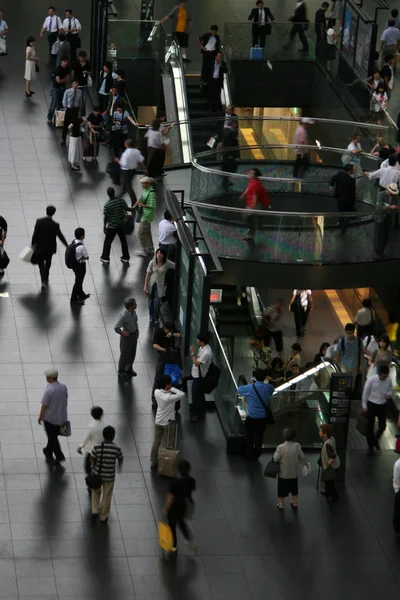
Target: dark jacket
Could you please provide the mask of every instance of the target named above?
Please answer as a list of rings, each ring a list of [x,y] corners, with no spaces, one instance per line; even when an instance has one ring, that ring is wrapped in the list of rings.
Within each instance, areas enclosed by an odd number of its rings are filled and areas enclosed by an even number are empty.
[[[70,69],[71,67],[71,47],[69,42],[65,41],[60,44],[56,59],[56,64],[55,66],[56,68],[61,65],[61,61],[64,59],[68,59],[68,65]]]
[[[60,230],[60,225],[50,217],[44,217],[36,221],[35,227],[32,238],[31,245],[36,247],[36,251],[39,251],[51,254],[55,254],[57,250],[56,238],[59,238],[66,247],[68,244],[64,236]]]
[[[215,78],[213,78],[214,70],[215,60],[210,60],[205,71],[205,81],[209,83],[210,82]],[[219,68],[219,80],[222,87],[223,81],[224,73],[227,73],[227,69],[225,61],[221,61],[221,64]]]
[[[295,8],[293,16],[289,19],[291,22],[296,23],[306,23],[308,22],[307,15],[307,11],[305,2],[300,3],[302,4],[297,4]]]
[[[107,118],[112,118],[112,115],[110,115],[111,107],[113,112],[114,113],[121,104],[124,104],[125,99],[119,93],[119,95],[115,97],[110,93],[109,98],[109,99],[106,111],[107,115]],[[115,98],[115,102],[114,99]],[[114,100],[114,104],[113,103]]]
[[[110,93],[114,80],[110,71],[106,76],[105,92]],[[104,70],[100,76],[98,89],[99,91],[101,87],[104,79]]]
[[[335,196],[341,203],[345,203],[350,207],[354,207],[356,200],[356,182],[354,178],[344,171],[339,171],[331,177],[330,181],[330,185],[335,188]]]
[[[325,11],[321,8],[320,8],[316,11],[315,16],[315,32],[318,40],[320,40],[325,39],[326,35],[326,11]]]
[[[204,46],[206,46],[211,37],[211,32],[210,34],[209,32],[204,34],[198,38],[199,42]],[[215,52],[219,52],[220,50],[220,36],[217,34],[214,36],[216,41]],[[204,50],[202,48],[200,53],[205,54]]]
[[[238,137],[238,129],[236,128],[234,129],[230,127],[224,127],[222,135],[222,144],[223,148],[233,148],[239,146]],[[240,157],[240,150],[227,150],[222,153],[225,160],[230,157],[237,159],[241,158]]]
[[[257,8],[253,8],[249,16],[248,17],[248,21],[252,21],[254,23],[252,24],[258,23],[259,17],[259,9]],[[265,23],[267,23],[269,18],[271,22],[275,20],[275,19],[270,10],[268,7],[265,7],[261,10],[264,10],[265,16]]]

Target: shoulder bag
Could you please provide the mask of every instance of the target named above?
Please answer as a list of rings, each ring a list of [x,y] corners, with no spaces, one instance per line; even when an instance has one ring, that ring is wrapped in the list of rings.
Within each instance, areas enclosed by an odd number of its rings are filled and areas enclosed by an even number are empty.
[[[212,361],[211,362],[209,368],[205,377],[202,376],[200,366],[198,367],[199,371],[200,378],[202,379],[202,391],[206,394],[210,394],[218,385],[219,380],[221,373],[221,371],[217,365]]]
[[[91,471],[87,477],[85,479],[86,485],[87,483],[88,488],[93,489],[97,489],[101,488],[102,484],[102,480],[100,476],[103,456],[104,446],[104,442],[102,442],[101,447],[102,447],[101,452],[100,460],[98,470],[98,474],[94,473],[94,469],[96,465],[96,464],[93,466]]]
[[[276,478],[278,474],[279,476],[280,470],[280,466],[279,462],[276,462],[272,459],[266,466],[264,473],[264,476],[272,478]]]
[[[266,411],[266,423],[269,424],[275,424],[275,420],[269,403],[268,406],[263,400],[258,392],[254,383],[253,382],[253,387],[256,394]]]

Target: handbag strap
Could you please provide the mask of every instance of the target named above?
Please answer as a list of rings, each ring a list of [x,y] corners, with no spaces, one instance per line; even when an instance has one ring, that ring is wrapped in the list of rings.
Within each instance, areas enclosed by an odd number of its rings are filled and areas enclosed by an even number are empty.
[[[261,403],[265,409],[267,412],[268,410],[268,406],[263,400],[261,396],[257,390],[257,389],[254,383],[252,384],[255,392]]]

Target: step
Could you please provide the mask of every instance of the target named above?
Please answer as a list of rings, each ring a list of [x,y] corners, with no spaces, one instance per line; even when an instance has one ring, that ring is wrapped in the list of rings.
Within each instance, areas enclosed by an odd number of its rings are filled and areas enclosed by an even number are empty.
[[[224,325],[218,326],[218,332],[221,337],[227,337],[225,338],[234,337],[248,337],[253,335],[251,327],[244,325],[237,325],[239,326],[232,325],[228,325],[222,324]]]

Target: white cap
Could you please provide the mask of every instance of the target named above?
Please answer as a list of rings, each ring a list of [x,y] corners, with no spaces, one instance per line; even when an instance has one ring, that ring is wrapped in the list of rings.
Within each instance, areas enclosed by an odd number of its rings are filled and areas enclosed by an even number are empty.
[[[45,370],[44,374],[46,377],[50,377],[54,379],[57,379],[59,374],[57,369],[52,368]]]

